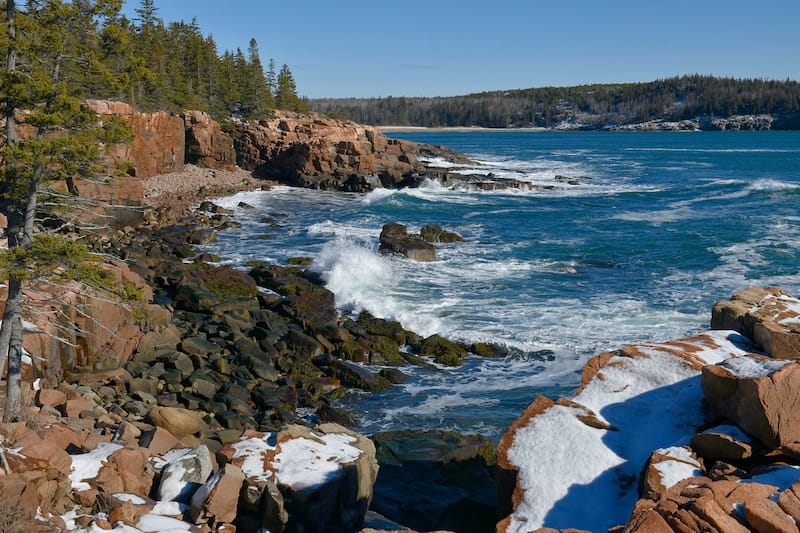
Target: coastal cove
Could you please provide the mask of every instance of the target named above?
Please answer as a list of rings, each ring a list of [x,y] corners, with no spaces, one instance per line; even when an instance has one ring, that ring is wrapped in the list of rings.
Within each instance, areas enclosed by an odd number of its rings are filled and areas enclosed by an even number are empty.
[[[501,132],[403,132],[389,136],[448,147],[468,154],[480,164],[464,173],[480,172],[531,183],[531,190],[481,191],[430,186],[394,191],[379,189],[365,195],[277,187],[218,200],[219,205],[232,209],[242,228],[220,232],[218,242],[203,249],[221,255],[221,262],[241,266],[252,260],[284,264],[289,257],[308,256],[343,310],[356,312],[364,308],[376,316],[399,320],[405,327],[425,335],[436,333],[467,343],[488,342],[508,347],[509,356],[495,359],[469,357],[462,368],[435,370],[403,366],[412,378],[389,391],[371,394],[351,393],[341,403],[360,420],[359,431],[367,434],[390,429],[454,429],[498,439],[537,393],[555,397],[574,393],[582,366],[592,355],[636,342],[675,339],[706,330],[711,304],[748,285],[778,285],[796,294],[800,290],[795,259],[800,248],[800,220],[795,209],[800,195],[800,138],[796,132],[691,133]],[[430,223],[461,233],[467,242],[437,245],[438,262],[420,263],[377,253],[378,233],[386,222],[406,223],[413,232]],[[256,207],[252,211],[236,208],[241,201]]]

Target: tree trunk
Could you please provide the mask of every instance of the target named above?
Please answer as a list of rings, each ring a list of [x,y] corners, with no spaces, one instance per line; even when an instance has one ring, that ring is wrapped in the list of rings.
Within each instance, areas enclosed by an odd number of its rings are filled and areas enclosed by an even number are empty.
[[[7,422],[15,421],[19,418],[20,410],[21,372],[23,350],[22,345],[22,322],[21,318],[22,304],[22,282],[12,277],[9,281],[8,296],[5,310],[3,314],[2,333],[8,337],[8,341],[3,343],[8,355],[8,368],[5,410],[3,420]]]
[[[3,422],[15,422],[19,420],[22,406],[21,396],[22,386],[22,320],[21,316],[22,290],[21,284],[17,281],[19,292],[19,305],[11,326],[11,338],[8,362],[8,379],[6,382],[6,406],[3,415]],[[6,309],[13,303],[10,299],[6,304]],[[11,291],[11,282],[9,282],[9,294]]]

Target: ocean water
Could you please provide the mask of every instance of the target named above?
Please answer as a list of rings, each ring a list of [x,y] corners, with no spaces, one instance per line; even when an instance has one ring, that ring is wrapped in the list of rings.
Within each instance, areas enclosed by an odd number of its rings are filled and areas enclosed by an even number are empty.
[[[340,403],[358,417],[362,433],[405,428],[439,428],[480,433],[497,440],[536,395],[571,395],[579,382],[580,367],[592,356],[634,342],[677,339],[707,329],[713,303],[746,286],[776,285],[800,294],[800,132],[689,133],[595,132],[413,132],[390,136],[446,146],[473,156],[478,171],[556,187],[552,190],[480,192],[429,187],[396,191],[378,190],[365,195],[282,188],[239,194],[218,202],[234,210],[243,228],[221,232],[218,242],[208,247],[226,262],[241,265],[252,259],[281,263],[294,256],[310,256],[344,312],[366,310],[377,316],[401,320],[404,326],[425,335],[436,333],[462,341],[498,343],[509,347],[509,356],[499,359],[469,358],[462,368],[433,370],[404,366],[411,380],[380,394],[350,393]],[[422,263],[377,253],[380,228],[387,222],[401,222],[414,231],[431,222],[462,234],[467,242],[438,245],[436,262]],[[555,175],[589,178],[576,187],[555,179]],[[254,205],[255,211],[236,208],[240,200]]]

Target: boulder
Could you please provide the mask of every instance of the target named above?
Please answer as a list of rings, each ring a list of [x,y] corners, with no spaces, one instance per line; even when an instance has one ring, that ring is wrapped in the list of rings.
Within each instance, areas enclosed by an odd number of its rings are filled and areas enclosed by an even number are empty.
[[[732,329],[737,331],[761,345],[766,353],[776,358],[789,359],[800,359],[800,301],[787,292],[777,287],[758,287],[745,289],[735,292],[730,300],[717,302],[713,308],[711,325],[712,329]]]
[[[391,388],[392,384],[389,380],[361,365],[353,362],[340,359],[326,354],[315,360],[315,364],[326,369],[328,373],[339,380],[343,385],[372,392],[377,392]]]
[[[216,524],[233,523],[237,515],[239,495],[245,480],[243,472],[236,466],[229,464],[224,466],[211,476],[194,494],[191,499],[189,517],[194,523],[209,522]]]
[[[736,426],[724,425],[706,430],[693,436],[691,440],[691,448],[702,458],[707,460],[740,461],[751,457],[753,452],[751,439]]]
[[[749,435],[757,439],[770,450],[800,442],[800,363],[784,360],[771,359],[754,354],[727,359],[719,364],[704,367],[702,373],[702,389],[709,404],[721,414],[733,422]]]
[[[384,516],[415,529],[427,531],[443,529],[465,532],[483,532],[493,530],[497,517],[494,475],[495,469],[494,444],[488,439],[478,435],[463,435],[456,432],[409,430],[373,434],[380,469],[376,483],[372,509]]]
[[[204,485],[214,471],[214,463],[209,450],[205,445],[192,449],[176,450],[164,456],[168,462],[162,467],[161,478],[158,488],[158,496],[161,501],[178,501],[184,503],[189,503],[200,486]]]
[[[373,486],[378,472],[374,446],[370,440],[335,424],[322,424],[315,431],[302,426],[290,426],[280,432],[267,434],[248,431],[237,441],[223,448],[219,454],[221,460],[242,469],[246,479],[245,506],[258,515],[248,517],[255,529],[263,527],[273,531],[354,531],[359,529],[372,497]]]
[[[413,260],[427,262],[436,260],[436,254],[434,246],[417,235],[409,235],[406,226],[396,223],[390,223],[383,226],[380,236],[380,251],[386,253],[395,253],[404,255]]]
[[[206,435],[209,431],[208,426],[200,415],[192,411],[175,407],[166,407],[156,406],[148,412],[148,417],[153,424],[164,429],[173,435],[179,438],[186,436],[196,435],[201,434]]]
[[[460,366],[467,355],[467,350],[461,346],[438,335],[432,335],[421,342],[416,351],[421,356],[433,358],[437,363],[448,366]]]
[[[443,230],[439,225],[427,225],[420,229],[420,235],[423,240],[433,243],[447,243],[462,242],[464,239],[458,233]]]
[[[639,482],[640,497],[656,501],[671,488],[683,480],[704,475],[704,469],[689,447],[675,447],[661,448],[653,451],[643,469]]]
[[[308,274],[297,269],[272,265],[254,268],[249,274],[259,286],[275,291],[285,297],[274,310],[300,324],[308,332],[315,334],[320,333],[324,335],[338,327],[339,314],[336,305],[334,294],[319,283],[310,278]]]

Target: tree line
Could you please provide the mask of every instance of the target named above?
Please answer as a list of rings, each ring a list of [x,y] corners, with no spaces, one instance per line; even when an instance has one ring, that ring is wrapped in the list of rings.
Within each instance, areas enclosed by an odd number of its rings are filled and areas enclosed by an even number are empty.
[[[790,80],[739,79],[697,75],[661,79],[645,83],[599,84],[568,87],[549,87],[487,92],[451,97],[410,97],[315,99],[310,102],[312,111],[374,125],[399,125],[433,127],[476,126],[494,128],[523,127],[553,127],[563,123],[579,123],[589,128],[639,123],[654,120],[678,121],[702,116],[724,118],[735,115],[770,114],[783,116],[800,113],[800,83]]]
[[[307,111],[306,101],[298,97],[293,75],[286,63],[279,68],[273,58],[265,66],[262,62],[257,40],[251,39],[246,50],[241,49],[220,51],[212,35],[204,35],[196,20],[167,22],[160,18],[155,0],[141,0],[132,20],[121,13],[121,1],[74,0],[70,2],[47,0],[17,1],[18,31],[27,49],[19,49],[20,56],[55,53],[59,56],[58,77],[69,82],[70,95],[81,98],[105,98],[124,101],[143,111],[196,109],[209,112],[215,119],[222,120],[235,116],[246,119],[267,117],[274,108]],[[0,49],[4,56],[7,50],[7,20],[2,20],[4,29],[0,31]],[[83,39],[84,52],[79,58],[69,52]],[[61,27],[57,36],[51,28],[57,22]]]

